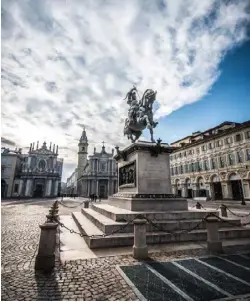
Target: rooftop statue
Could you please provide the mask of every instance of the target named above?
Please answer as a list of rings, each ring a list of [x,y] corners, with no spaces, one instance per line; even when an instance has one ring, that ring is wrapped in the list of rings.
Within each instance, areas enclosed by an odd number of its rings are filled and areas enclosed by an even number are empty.
[[[158,122],[154,122],[153,117],[153,104],[156,99],[157,90],[156,92],[151,89],[147,89],[140,100],[137,100],[138,93],[135,85],[127,94],[124,100],[128,99],[127,100],[127,104],[130,106],[128,110],[128,116],[125,121],[124,131],[124,135],[127,135],[128,139],[131,139],[132,143],[139,139],[144,129],[147,128],[149,129],[151,137],[151,142],[155,142],[153,135],[153,129],[157,126]]]

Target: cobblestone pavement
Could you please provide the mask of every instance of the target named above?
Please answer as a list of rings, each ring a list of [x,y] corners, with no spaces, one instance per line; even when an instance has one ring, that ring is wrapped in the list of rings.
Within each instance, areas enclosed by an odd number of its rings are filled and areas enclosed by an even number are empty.
[[[28,200],[8,203],[2,203],[2,217],[1,221],[2,227],[2,269],[1,298],[8,301],[13,300],[81,300],[138,300],[132,290],[123,279],[116,269],[116,265],[130,264],[137,262],[130,256],[116,256],[91,259],[70,261],[59,264],[51,274],[35,273],[34,267],[34,263],[38,245],[40,233],[39,224],[45,222],[45,216],[48,212],[53,200]],[[204,249],[192,252],[182,252],[151,254],[151,259],[162,260],[166,260],[181,257],[200,256],[205,254]],[[71,214],[72,209],[60,206],[60,215]],[[77,200],[75,203],[71,202],[70,205],[77,204]],[[73,210],[80,210],[79,206]]]

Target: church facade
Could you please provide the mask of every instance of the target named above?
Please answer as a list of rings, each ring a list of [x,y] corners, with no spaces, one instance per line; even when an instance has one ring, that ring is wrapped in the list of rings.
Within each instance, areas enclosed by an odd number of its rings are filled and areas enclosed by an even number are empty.
[[[37,142],[36,150],[34,147],[34,143],[30,145],[30,148],[27,156],[25,156],[20,175],[19,188],[19,197],[54,197],[58,196],[60,185],[62,173],[63,163],[63,159],[58,159],[58,145],[55,149],[55,143],[52,150],[51,142],[48,149],[45,141],[40,149]]]
[[[117,168],[115,159],[113,158],[114,154],[114,148],[111,153],[106,152],[104,142],[101,151],[98,153],[95,147],[93,154],[88,156],[88,141],[85,129],[84,129],[80,138],[78,146],[78,165],[76,171],[73,172],[77,174],[77,186],[76,190],[78,195],[81,196],[88,197],[92,194],[94,194],[101,198],[107,198],[117,192]]]
[[[4,188],[4,196],[2,193],[2,198],[20,197],[21,198],[44,198],[57,197],[59,193],[63,166],[63,159],[58,159],[58,145],[55,149],[55,144],[52,149],[51,143],[48,149],[45,141],[40,149],[37,142],[36,150],[33,142],[30,146],[28,154],[22,154],[20,151],[16,152],[6,149],[2,152],[1,157],[2,170],[1,183],[2,188]]]

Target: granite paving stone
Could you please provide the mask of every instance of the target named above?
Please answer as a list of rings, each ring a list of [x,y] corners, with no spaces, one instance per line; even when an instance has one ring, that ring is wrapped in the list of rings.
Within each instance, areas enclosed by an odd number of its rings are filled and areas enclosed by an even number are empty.
[[[1,277],[2,275],[1,290],[1,298],[6,301],[21,300],[25,301],[34,300],[102,300],[106,301],[119,300],[126,300],[134,301],[138,299],[131,288],[127,284],[117,270],[115,266],[120,265],[136,264],[138,263],[131,255],[113,256],[99,258],[75,260],[63,262],[57,262],[55,268],[51,274],[44,274],[34,270],[35,259],[37,252],[40,234],[39,224],[43,223],[46,219],[48,211],[54,200],[53,199],[43,200],[33,200],[2,203],[1,235],[2,251],[1,249],[2,264]],[[155,253],[150,255],[152,259],[157,259],[160,261],[166,261],[171,259],[205,255],[204,249],[186,252],[182,251],[168,253],[168,252]],[[59,215],[70,215],[72,209],[60,206]],[[80,211],[81,207],[77,207],[73,211]],[[77,205],[77,202],[71,202],[70,205]]]

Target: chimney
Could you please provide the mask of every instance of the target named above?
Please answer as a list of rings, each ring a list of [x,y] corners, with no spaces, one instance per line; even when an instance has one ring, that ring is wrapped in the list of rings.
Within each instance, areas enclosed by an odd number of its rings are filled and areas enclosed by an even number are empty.
[[[112,155],[114,155],[114,148],[112,148]]]
[[[55,144],[53,144],[53,153],[55,153]]]
[[[33,141],[33,145],[32,150],[34,150],[34,146],[35,144]]]
[[[58,144],[56,147],[56,154],[58,154]]]
[[[39,141],[37,141],[37,145],[36,149],[38,150],[39,146]]]
[[[51,151],[51,147],[52,143],[51,141],[50,144],[49,150]]]
[[[31,153],[32,147],[32,143],[30,143],[29,153],[30,151]]]

